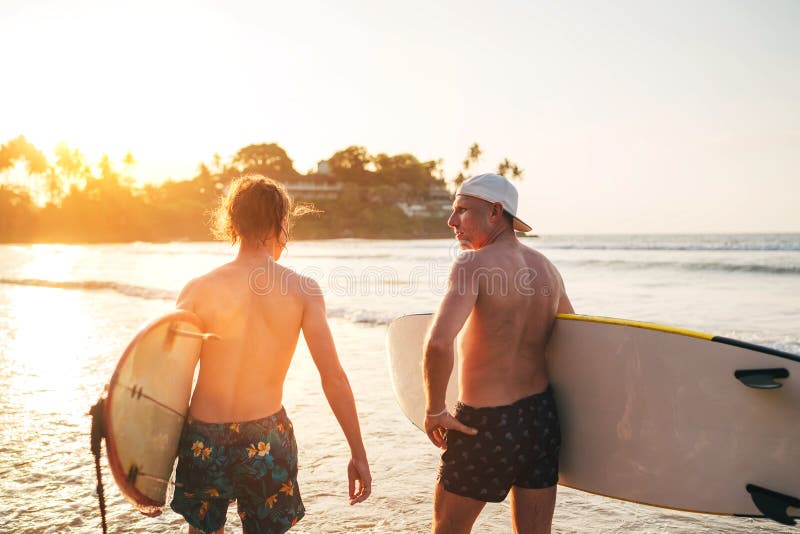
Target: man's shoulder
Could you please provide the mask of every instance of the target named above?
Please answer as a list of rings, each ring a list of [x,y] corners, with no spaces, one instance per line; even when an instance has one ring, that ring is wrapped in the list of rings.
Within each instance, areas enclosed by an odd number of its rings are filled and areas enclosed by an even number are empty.
[[[552,265],[551,261],[544,253],[533,247],[529,245],[520,242],[518,246],[523,255],[530,261],[538,262],[546,264]]]
[[[530,248],[516,243],[502,242],[496,242],[477,250],[467,251],[472,254],[464,261],[476,267],[484,268],[496,266],[503,262],[503,258],[516,256],[521,248],[527,251],[533,251]]]
[[[469,272],[489,266],[493,261],[491,253],[487,253],[485,249],[481,249],[479,250],[469,250],[461,251],[455,259],[453,263],[453,272]]]
[[[474,255],[470,262],[473,269],[493,269],[510,268],[517,269],[541,271],[559,276],[558,270],[549,258],[543,253],[532,247],[517,241],[513,242],[495,243],[474,252]]]

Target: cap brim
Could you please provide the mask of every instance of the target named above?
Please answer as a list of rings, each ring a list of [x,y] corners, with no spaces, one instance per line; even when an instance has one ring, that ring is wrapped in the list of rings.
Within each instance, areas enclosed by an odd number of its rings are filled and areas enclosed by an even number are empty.
[[[530,232],[532,229],[532,227],[525,223],[521,220],[515,216],[513,217],[514,221],[514,225],[513,226],[514,230],[522,232]]]

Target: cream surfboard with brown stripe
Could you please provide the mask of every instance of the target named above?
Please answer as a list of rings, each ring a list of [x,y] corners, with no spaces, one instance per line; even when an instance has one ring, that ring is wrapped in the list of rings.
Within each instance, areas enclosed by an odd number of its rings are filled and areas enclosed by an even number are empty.
[[[122,356],[108,385],[103,415],[109,467],[124,497],[145,515],[158,515],[165,504],[169,483],[177,453],[179,439],[188,410],[195,372],[203,340],[214,335],[203,333],[201,319],[194,313],[179,310],[153,320],[141,328],[130,343]]]

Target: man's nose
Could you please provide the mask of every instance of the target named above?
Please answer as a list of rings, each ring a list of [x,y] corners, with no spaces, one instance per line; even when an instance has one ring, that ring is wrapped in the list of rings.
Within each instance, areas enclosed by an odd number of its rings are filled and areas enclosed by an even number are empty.
[[[456,215],[454,212],[449,218],[447,222],[448,226],[453,227],[457,226],[456,225]]]

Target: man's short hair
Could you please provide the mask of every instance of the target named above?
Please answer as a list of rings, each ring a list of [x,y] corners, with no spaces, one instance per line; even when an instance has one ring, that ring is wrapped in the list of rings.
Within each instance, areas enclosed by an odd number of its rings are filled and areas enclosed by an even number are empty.
[[[503,217],[508,223],[511,228],[514,229],[515,223],[515,218],[510,213],[505,210],[503,210]]]

